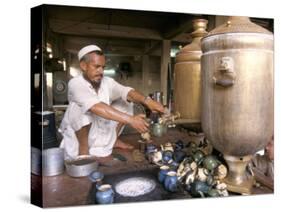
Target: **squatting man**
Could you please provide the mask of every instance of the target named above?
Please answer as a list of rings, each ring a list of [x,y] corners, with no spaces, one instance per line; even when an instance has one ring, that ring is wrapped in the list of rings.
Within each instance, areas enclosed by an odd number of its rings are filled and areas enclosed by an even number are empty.
[[[81,49],[78,53],[79,64],[82,71],[82,74],[71,79],[68,84],[68,97],[69,105],[65,113],[59,131],[63,134],[63,139],[61,145],[65,150],[65,159],[74,159],[81,155],[91,155],[100,158],[105,158],[111,154],[114,147],[125,149],[133,149],[133,146],[122,142],[118,137],[121,133],[125,125],[129,125],[141,133],[147,132],[149,124],[145,120],[145,114],[133,115],[133,103],[139,103],[144,105],[154,112],[164,113],[164,106],[150,98],[144,96],[130,87],[123,86],[111,78],[104,76],[105,61],[105,57],[101,49],[95,45],[90,45]]]

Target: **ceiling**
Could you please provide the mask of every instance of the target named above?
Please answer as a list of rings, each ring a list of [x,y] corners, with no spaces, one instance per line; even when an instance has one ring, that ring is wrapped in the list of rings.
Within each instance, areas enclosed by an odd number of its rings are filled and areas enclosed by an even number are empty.
[[[62,38],[64,45],[64,50],[71,53],[76,54],[79,49],[86,45],[95,43],[100,46],[107,54],[118,55],[137,55],[159,53],[161,48],[162,40],[166,39],[172,41],[172,45],[184,45],[191,42],[192,20],[198,18],[204,18],[209,20],[209,30],[215,27],[214,22],[215,16],[210,15],[177,13],[119,9],[99,8],[49,5],[44,5],[44,11],[47,30],[48,34],[54,34]],[[273,21],[269,23],[268,19],[252,19],[256,22],[269,28],[270,23],[273,29]]]
[[[95,43],[100,46],[106,51],[110,53],[125,54],[149,54],[161,47],[161,41],[164,39],[172,40],[174,44],[185,44],[191,41],[190,33],[192,32],[192,20],[199,17],[207,18],[209,17],[198,14],[190,14],[163,12],[143,11],[119,9],[98,8],[82,7],[64,6],[45,5],[45,14],[48,31],[55,33],[63,37],[65,44],[65,50],[72,53],[76,53],[81,47],[90,43]]]

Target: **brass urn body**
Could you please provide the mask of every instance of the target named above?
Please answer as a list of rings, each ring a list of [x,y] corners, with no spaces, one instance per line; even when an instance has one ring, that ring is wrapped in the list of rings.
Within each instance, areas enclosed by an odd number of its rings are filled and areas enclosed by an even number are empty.
[[[224,155],[230,171],[226,180],[229,190],[241,193],[251,193],[252,181],[252,177],[248,175],[245,170],[248,163],[253,155],[258,151],[264,148],[266,144],[270,139],[273,133],[274,115],[273,100],[274,102],[273,63],[273,37],[272,33],[261,27],[251,22],[249,18],[245,17],[230,17],[226,23],[214,29],[205,37],[201,41],[203,54],[201,61],[202,83],[202,127],[206,137],[211,141],[212,145]]]
[[[201,68],[200,59],[202,54],[201,47],[201,38],[207,34],[206,29],[208,21],[204,19],[195,19],[193,23],[194,32],[190,33],[193,39],[191,44],[187,45],[180,50],[176,57],[176,61],[174,69],[174,88],[175,106],[175,110],[181,114],[181,122],[194,123],[200,123],[201,115]]]

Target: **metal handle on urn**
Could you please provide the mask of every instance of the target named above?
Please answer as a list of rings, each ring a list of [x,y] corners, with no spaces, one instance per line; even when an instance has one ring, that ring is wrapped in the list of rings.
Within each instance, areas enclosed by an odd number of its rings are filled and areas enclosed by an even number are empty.
[[[233,59],[230,57],[222,57],[221,59],[220,57],[218,69],[214,74],[213,79],[214,84],[219,86],[226,87],[230,87],[230,86],[234,85],[235,79],[235,74],[234,70]]]

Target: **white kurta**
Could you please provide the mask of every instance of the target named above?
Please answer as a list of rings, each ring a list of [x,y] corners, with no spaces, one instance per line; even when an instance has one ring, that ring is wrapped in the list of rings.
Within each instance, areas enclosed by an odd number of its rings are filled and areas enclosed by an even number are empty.
[[[90,83],[81,75],[69,80],[68,89],[68,97],[69,105],[65,113],[59,130],[63,136],[61,147],[65,149],[65,159],[68,159],[77,157],[79,153],[79,143],[75,134],[75,131],[77,131],[86,125],[92,123],[90,130],[88,139],[89,149],[89,153],[94,156],[103,157],[110,155],[117,137],[116,132],[117,122],[115,121],[105,119],[90,112],[89,109],[97,103],[102,102],[112,106],[118,110],[129,114],[133,114],[133,104],[128,102],[127,101],[127,94],[132,88],[121,85],[113,79],[108,77],[103,77],[99,91],[97,93]]]

